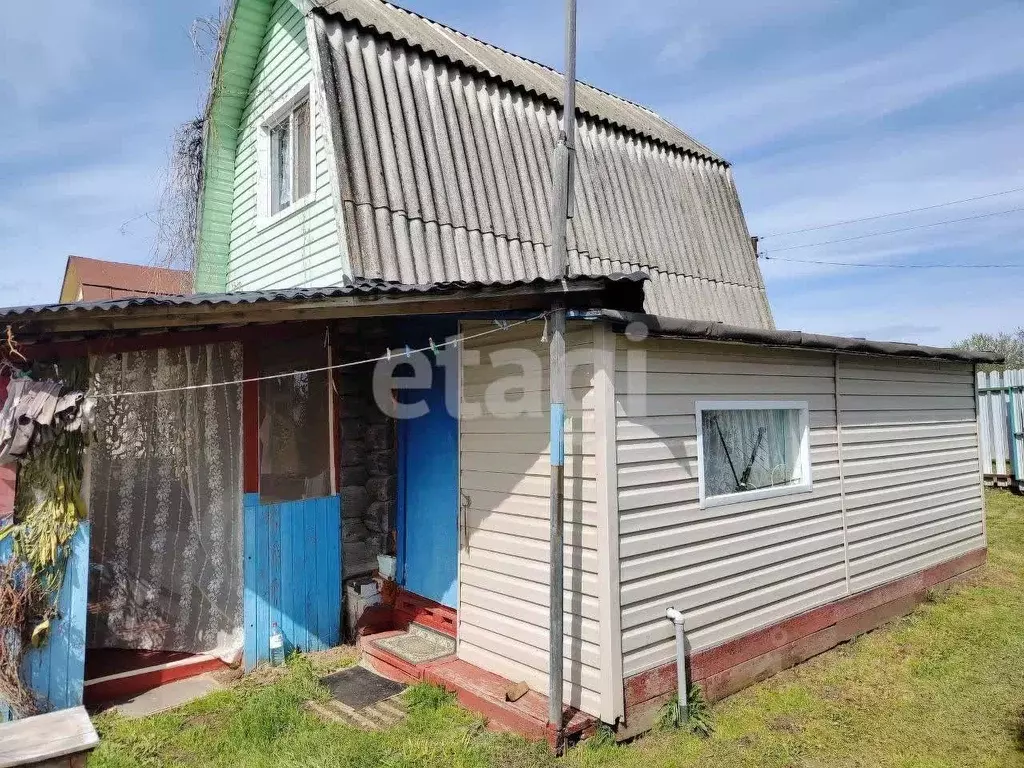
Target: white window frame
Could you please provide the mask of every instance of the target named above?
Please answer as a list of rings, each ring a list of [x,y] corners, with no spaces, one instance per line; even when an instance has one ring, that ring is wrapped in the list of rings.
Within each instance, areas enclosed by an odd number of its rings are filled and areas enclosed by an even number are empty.
[[[316,162],[317,158],[316,139],[317,111],[311,82],[305,80],[268,109],[260,123],[257,133],[257,157],[258,173],[257,196],[257,228],[261,230],[291,216],[307,207],[317,199],[316,178]],[[295,108],[304,101],[309,104],[310,132],[309,193],[301,198],[292,200],[289,206],[272,214],[272,182],[271,131],[291,116]],[[294,138],[294,129],[291,134]]]
[[[775,497],[807,493],[811,491],[813,486],[811,471],[808,401],[778,401],[774,400],[752,401],[696,401],[695,408],[700,509]],[[801,432],[798,462],[803,480],[801,483],[776,487],[750,490],[715,496],[706,496],[705,489],[704,441],[703,428],[703,412],[709,410],[799,410],[799,428]]]

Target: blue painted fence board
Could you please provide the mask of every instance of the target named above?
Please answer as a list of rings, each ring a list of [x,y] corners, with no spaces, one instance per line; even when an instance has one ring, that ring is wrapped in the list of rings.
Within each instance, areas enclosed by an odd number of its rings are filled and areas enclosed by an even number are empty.
[[[63,586],[58,598],[58,619],[54,622],[47,642],[42,648],[30,651],[26,658],[26,676],[33,691],[42,698],[50,709],[59,710],[82,705],[85,658],[85,644],[90,528],[89,523],[81,523],[73,538]],[[10,540],[0,543],[0,559],[5,560],[11,556]],[[13,712],[4,704],[0,703],[0,721],[11,719]]]
[[[275,622],[284,637],[287,650],[322,650],[340,643],[341,601],[341,506],[338,496],[275,504],[260,505],[258,494],[246,494],[244,499],[245,619],[245,665],[248,670],[269,659],[269,639]]]

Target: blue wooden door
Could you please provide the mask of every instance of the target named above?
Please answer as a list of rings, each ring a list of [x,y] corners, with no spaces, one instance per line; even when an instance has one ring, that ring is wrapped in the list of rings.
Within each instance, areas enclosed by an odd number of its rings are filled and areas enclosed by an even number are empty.
[[[320,651],[340,643],[341,599],[341,497],[335,496],[261,505],[257,492],[244,495],[244,618],[245,622],[244,657],[247,670],[270,659],[269,641],[275,624],[283,636],[286,650]]]
[[[433,364],[430,389],[406,390],[401,393],[403,402],[424,402],[428,408],[426,414],[414,419],[399,420],[399,514],[400,576],[403,586],[409,591],[450,607],[456,607],[457,595],[458,527],[458,424],[456,415],[449,413],[445,399],[446,369],[455,375],[454,368],[437,365],[430,353]]]

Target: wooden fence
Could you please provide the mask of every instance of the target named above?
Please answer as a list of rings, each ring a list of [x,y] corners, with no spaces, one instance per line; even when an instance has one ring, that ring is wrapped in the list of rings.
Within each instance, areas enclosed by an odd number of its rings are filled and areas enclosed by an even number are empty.
[[[1024,370],[979,372],[977,376],[978,406],[981,458],[986,483],[1024,491]]]

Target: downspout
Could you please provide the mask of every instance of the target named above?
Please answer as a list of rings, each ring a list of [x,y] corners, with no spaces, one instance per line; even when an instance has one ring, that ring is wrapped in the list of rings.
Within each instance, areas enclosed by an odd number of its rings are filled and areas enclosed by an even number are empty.
[[[550,491],[550,554],[549,649],[549,709],[548,724],[554,731],[556,755],[564,752],[563,691],[563,598],[564,442],[566,389],[565,329],[566,317],[564,300],[553,303],[549,356],[551,486]],[[564,80],[563,123],[555,149],[553,183],[551,277],[556,280],[565,277],[567,265],[567,220],[572,214],[571,190],[573,179],[576,123],[575,116],[576,0],[566,0],[566,27],[565,31],[566,59]]]
[[[680,726],[687,722],[689,717],[688,710],[688,688],[685,663],[686,663],[684,619],[683,614],[671,606],[666,612],[666,617],[674,623],[675,631],[678,698],[676,712],[676,725]]]

